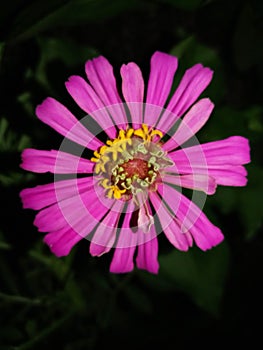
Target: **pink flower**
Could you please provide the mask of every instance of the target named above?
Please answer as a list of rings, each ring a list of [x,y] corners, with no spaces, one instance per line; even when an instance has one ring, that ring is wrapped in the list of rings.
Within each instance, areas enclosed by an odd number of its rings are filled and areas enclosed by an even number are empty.
[[[83,238],[90,239],[90,255],[99,256],[115,248],[109,271],[116,273],[126,273],[134,269],[134,254],[137,267],[153,273],[158,273],[158,234],[163,232],[173,246],[185,252],[195,243],[201,250],[207,250],[219,244],[224,239],[221,230],[210,222],[201,209],[200,193],[214,194],[217,185],[232,186],[245,186],[247,182],[245,165],[251,161],[248,140],[241,136],[232,136],[223,140],[200,144],[194,136],[207,121],[214,107],[209,98],[198,99],[212,79],[213,72],[199,63],[187,70],[173,95],[169,97],[178,62],[176,57],[156,51],[151,58],[150,74],[146,90],[140,68],[134,63],[123,64],[121,71],[123,99],[118,92],[112,66],[103,56],[87,61],[85,68],[88,81],[79,76],[71,76],[66,83],[67,91],[86,115],[80,121],[61,103],[50,97],[37,107],[36,114],[40,120],[50,126],[64,137],[60,150],[46,150],[25,149],[22,154],[22,169],[39,173],[55,173],[55,182],[22,190],[21,195],[24,208],[38,210],[34,223],[40,232],[45,232],[44,241],[57,257],[68,255],[73,246]],[[194,190],[191,200],[181,192],[182,187]],[[81,153],[88,148],[92,153],[88,159]],[[61,174],[70,174],[71,178],[60,178]],[[104,143],[102,130],[107,135]],[[92,123],[94,131],[88,130]]]

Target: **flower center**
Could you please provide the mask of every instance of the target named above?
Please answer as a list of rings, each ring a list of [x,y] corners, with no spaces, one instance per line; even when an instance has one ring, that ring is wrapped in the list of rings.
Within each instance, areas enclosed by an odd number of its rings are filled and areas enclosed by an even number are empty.
[[[94,152],[94,156],[90,159],[95,163],[95,173],[99,178],[99,183],[106,189],[108,197],[117,199],[128,200],[138,193],[147,190],[155,191],[160,180],[162,170],[173,165],[173,162],[167,157],[166,152],[162,150],[160,140],[163,135],[160,130],[149,129],[147,125],[143,124],[140,129],[135,129],[129,128],[125,131],[120,129],[117,139],[109,140],[99,150]]]
[[[149,175],[149,169],[147,161],[144,160],[139,158],[135,159],[129,161],[123,164],[122,165],[123,171],[129,179],[130,178],[137,177],[137,178],[144,179]]]

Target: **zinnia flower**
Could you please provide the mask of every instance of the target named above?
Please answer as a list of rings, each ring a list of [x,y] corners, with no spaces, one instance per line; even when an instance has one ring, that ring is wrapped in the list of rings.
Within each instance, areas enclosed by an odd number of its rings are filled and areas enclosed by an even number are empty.
[[[213,71],[201,64],[196,64],[185,72],[175,92],[171,94],[172,85],[178,62],[176,57],[156,51],[151,58],[150,73],[146,90],[140,68],[133,62],[122,66],[120,72],[122,81],[121,94],[118,90],[113,70],[107,59],[101,56],[86,62],[85,68],[88,81],[79,76],[71,76],[66,83],[67,91],[86,115],[79,121],[66,107],[50,96],[35,109],[37,117],[62,135],[64,139],[59,150],[47,150],[25,149],[22,154],[22,169],[38,173],[49,172],[55,174],[55,182],[22,190],[21,195],[24,208],[38,210],[34,223],[40,232],[45,232],[44,241],[55,255],[59,257],[68,255],[74,245],[84,237],[90,240],[90,255],[100,256],[114,248],[110,271],[116,273],[125,273],[133,270],[135,261],[138,268],[154,273],[158,273],[158,234],[163,233],[175,248],[185,251],[194,244],[204,251],[217,245],[224,239],[221,230],[210,222],[202,211],[205,196],[199,196],[200,193],[211,195],[215,193],[217,185],[232,186],[245,186],[247,182],[245,164],[250,162],[249,140],[241,136],[232,136],[226,139],[200,144],[194,136],[207,121],[214,107],[209,97],[198,99],[212,79]],[[191,199],[183,192],[185,188],[194,190]],[[87,150],[91,151],[87,158]]]

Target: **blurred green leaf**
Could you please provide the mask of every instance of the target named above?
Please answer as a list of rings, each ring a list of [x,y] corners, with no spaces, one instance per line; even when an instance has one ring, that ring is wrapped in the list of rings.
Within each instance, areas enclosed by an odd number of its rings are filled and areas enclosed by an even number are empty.
[[[0,250],[10,250],[12,248],[11,245],[7,242],[6,241],[2,232],[1,230],[0,233]]]
[[[224,138],[234,135],[240,135],[248,138],[254,142],[260,141],[262,137],[263,126],[262,117],[263,110],[261,106],[256,105],[252,105],[245,109],[243,108],[239,110],[235,109],[230,106],[222,106],[215,108],[212,115],[207,123],[203,128],[198,134],[199,140],[202,142],[207,142]]]
[[[26,324],[25,325],[25,329],[29,337],[31,338],[35,336],[37,331],[37,328],[35,320],[27,320]]]
[[[25,148],[30,146],[30,139],[27,135],[21,134],[23,135],[17,135],[10,127],[8,122],[4,117],[0,121],[0,153],[4,160],[5,161],[11,159],[11,155],[15,153],[20,152]],[[10,170],[5,167],[4,170],[1,170],[0,177],[0,184],[6,187],[16,185],[29,181],[33,178],[33,174],[25,174],[15,170]]]
[[[19,152],[23,150],[25,148],[30,146],[30,138],[26,135],[18,135],[10,129],[8,121],[4,118],[3,117],[0,121],[0,152]]]
[[[22,34],[27,31],[32,27],[54,12],[58,11],[62,7],[66,5],[71,0],[58,0],[48,1],[37,0],[29,2],[22,4],[13,4],[13,6],[9,8],[9,11],[2,11],[2,22],[10,20],[10,16],[13,14],[14,18],[10,30],[8,34],[8,40],[12,39]],[[33,35],[32,31],[30,35]]]
[[[56,276],[58,280],[63,281],[67,276],[70,270],[71,263],[73,258],[73,252],[69,255],[61,259],[59,259],[55,256],[51,254],[52,255],[47,255],[41,250],[45,249],[43,247],[43,243],[39,241],[39,245],[38,245],[33,249],[29,252],[29,256],[34,260],[35,260],[41,263],[50,269],[54,274]]]
[[[67,310],[62,317],[55,320],[50,321],[50,322],[46,328],[41,328],[37,334],[26,342],[22,344],[17,347],[15,347],[15,349],[20,350],[25,350],[37,348],[37,346],[42,343],[40,342],[46,341],[48,337],[50,337],[52,333],[56,331],[58,329],[63,327],[68,320],[74,316],[74,312],[70,311]]]
[[[38,1],[27,8],[17,17],[9,37],[18,40],[22,40],[30,37],[41,31],[60,27],[78,25],[84,24],[88,22],[97,21],[95,22],[111,17],[120,13],[136,7],[140,5],[140,0],[128,0],[130,1],[114,0],[110,1],[106,0],[76,0],[62,1],[57,0],[54,2],[48,2]]]
[[[263,122],[262,118],[263,112],[263,108],[260,106],[258,106],[254,105],[256,106],[251,106],[251,107],[248,111],[247,109],[248,121],[248,127],[252,132],[256,132],[257,134],[261,133],[262,136],[263,132]]]
[[[182,252],[175,249],[172,252],[165,255],[160,255],[159,259],[160,265],[160,270],[158,276],[141,273],[137,274],[141,277],[141,280],[152,288],[165,292],[181,291],[187,294],[197,305],[215,316],[219,316],[221,303],[225,286],[225,282],[226,278],[229,261],[229,249],[225,242],[209,251],[204,252],[195,247],[191,248],[188,252]]]
[[[162,1],[170,4],[176,7],[186,10],[194,10],[201,6],[204,2],[203,0],[164,0]]]
[[[261,203],[263,190],[263,169],[252,163],[246,166],[248,171],[248,183],[246,187],[240,188],[234,188],[220,187],[214,197],[209,200],[220,207],[220,210],[224,213],[228,214],[237,211],[247,239],[254,237],[263,222],[263,207],[258,203]]]
[[[9,303],[14,304],[12,303],[19,304],[24,304],[35,305],[39,305],[41,304],[41,300],[39,299],[31,299],[23,296],[17,295],[11,295],[0,292],[0,300],[4,300],[5,303]]]
[[[240,71],[244,71],[250,69],[253,65],[262,63],[263,55],[263,36],[262,21],[256,21],[257,14],[253,9],[249,3],[245,2],[242,11],[240,11],[240,16],[239,16],[233,40],[234,57],[236,65]]]
[[[229,260],[229,251],[226,243],[224,243],[209,251],[203,252],[197,248],[193,248],[187,252],[181,252],[175,249],[173,252],[166,255],[160,256],[160,264],[161,266],[160,273],[173,283],[179,289],[188,294],[197,305],[216,316],[219,314],[225,283]]]
[[[169,53],[179,58],[179,67],[178,72],[175,77],[174,87],[178,86],[180,80],[184,71],[197,63],[200,63],[212,69],[214,72],[213,80],[205,91],[205,95],[210,97],[212,100],[217,102],[224,97],[225,89],[225,74],[221,60],[217,51],[213,48],[200,43],[194,35],[185,38],[180,41]]]
[[[217,53],[214,49],[204,45],[198,42],[197,38],[193,35],[186,38],[177,44],[170,52],[171,54],[176,56],[184,61],[183,64],[186,65],[191,65],[197,63],[201,63],[204,65],[213,66],[213,68],[220,66],[220,60]]]
[[[130,304],[134,306],[137,310],[144,313],[149,314],[153,311],[153,306],[150,299],[146,293],[139,288],[133,284],[131,284],[126,288],[124,289],[124,293],[126,296]]]
[[[5,187],[8,187],[21,184],[26,182],[30,182],[34,177],[34,175],[32,174],[24,174],[17,172],[7,171],[9,172],[4,173],[0,173],[0,184]]]
[[[30,92],[23,92],[22,94],[17,97],[19,104],[20,102],[22,106],[25,111],[30,117],[34,115],[34,107],[31,99],[32,97]]]
[[[80,287],[74,277],[71,273],[71,267],[74,255],[74,252],[70,252],[72,253],[66,257],[59,259],[55,256],[51,254],[47,256],[43,251],[44,247],[42,242],[38,242],[36,246],[29,252],[29,256],[34,260],[47,267],[50,272],[55,276],[57,280],[61,282],[64,286],[63,290],[58,290],[56,297],[58,297],[62,303],[67,304],[69,300],[72,309],[76,310],[85,308],[86,304],[86,301],[83,295]]]
[[[35,73],[35,77],[37,81],[48,89],[51,89],[50,77],[48,75],[48,69],[49,65],[54,61],[59,61],[63,64],[69,67],[73,67],[81,64],[83,65],[85,61],[94,57],[99,54],[96,50],[89,47],[81,45],[69,39],[63,39],[51,37],[39,37],[37,41],[38,41],[39,47],[41,51],[41,58],[37,66]]]

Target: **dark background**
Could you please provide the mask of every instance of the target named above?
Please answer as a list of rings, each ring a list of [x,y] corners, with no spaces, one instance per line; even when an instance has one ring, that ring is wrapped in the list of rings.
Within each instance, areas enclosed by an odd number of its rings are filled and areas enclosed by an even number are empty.
[[[205,346],[223,345],[230,341],[235,345],[260,341],[262,324],[262,217],[263,171],[262,152],[263,122],[262,118],[263,74],[263,2],[259,0],[250,1],[226,0],[162,0],[156,1],[122,0],[89,0],[19,1],[13,0],[1,5],[0,18],[0,158],[1,214],[0,231],[0,349],[15,349],[19,350],[56,348],[66,350],[99,349],[109,347],[132,349],[156,346],[187,348],[189,344]],[[25,148],[56,149],[63,139],[35,117],[35,106],[48,96],[54,97],[82,116],[66,92],[64,83],[70,75],[77,74],[84,76],[84,64],[86,60],[101,54],[108,58],[113,65],[119,82],[119,69],[122,63],[133,61],[140,66],[146,81],[149,73],[149,60],[155,49],[179,56],[179,66],[175,84],[186,68],[200,61],[214,70],[214,79],[204,94],[215,102],[215,109],[208,123],[198,135],[200,142],[213,141],[233,135],[241,135],[250,139],[252,162],[247,166],[249,182],[245,188],[219,188],[214,196],[208,197],[204,210],[210,220],[221,228],[225,236],[224,243],[205,253],[195,248],[186,253],[177,252],[161,235],[159,257],[160,271],[157,277],[138,270],[126,275],[109,274],[110,253],[98,259],[89,256],[87,241],[79,242],[68,257],[57,259],[42,242],[43,235],[33,226],[34,212],[22,209],[18,193],[24,188],[52,181],[51,176],[26,173],[19,168],[21,151]]]

